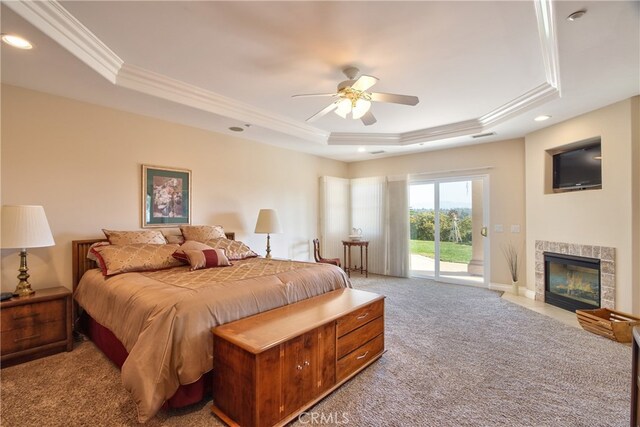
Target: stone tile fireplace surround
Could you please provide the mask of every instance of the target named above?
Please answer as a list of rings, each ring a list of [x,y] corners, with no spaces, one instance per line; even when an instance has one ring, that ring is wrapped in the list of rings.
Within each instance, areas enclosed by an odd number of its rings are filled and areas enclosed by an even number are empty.
[[[601,274],[600,278],[601,290],[601,297],[600,306],[603,308],[615,309],[615,290],[616,286],[615,267],[615,248],[609,247],[566,243],[536,240],[535,243],[535,300],[544,302],[545,296],[544,252],[548,252],[593,258],[600,260],[600,266]]]

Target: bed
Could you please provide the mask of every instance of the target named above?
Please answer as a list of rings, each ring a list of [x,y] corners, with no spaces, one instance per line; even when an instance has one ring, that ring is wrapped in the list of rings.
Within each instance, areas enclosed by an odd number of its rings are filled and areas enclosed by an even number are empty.
[[[201,401],[213,364],[213,341],[210,329],[216,326],[319,295],[337,289],[351,286],[344,272],[333,265],[273,259],[251,258],[234,261],[232,266],[191,271],[187,265],[155,271],[128,272],[107,277],[86,256],[90,246],[106,239],[73,240],[73,287],[76,311],[81,312],[85,331],[101,350],[122,369],[122,381],[137,405],[139,422],[145,422],[154,416],[162,406],[177,407]],[[227,233],[227,238],[234,239],[233,233]]]

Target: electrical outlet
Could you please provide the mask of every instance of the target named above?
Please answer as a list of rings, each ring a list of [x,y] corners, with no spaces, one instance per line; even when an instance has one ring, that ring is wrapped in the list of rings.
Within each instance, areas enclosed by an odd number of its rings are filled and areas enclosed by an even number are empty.
[[[518,224],[514,224],[516,225],[511,225],[511,233],[520,233],[520,225]]]
[[[494,230],[496,233],[500,233],[504,232],[504,228],[502,224],[495,224],[494,226]]]

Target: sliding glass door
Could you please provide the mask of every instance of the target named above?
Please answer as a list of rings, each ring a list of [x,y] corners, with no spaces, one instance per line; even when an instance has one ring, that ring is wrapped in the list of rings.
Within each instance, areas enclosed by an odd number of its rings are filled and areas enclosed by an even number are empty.
[[[487,177],[469,177],[438,179],[413,182],[410,186],[410,230],[411,268],[412,276],[430,277],[435,279],[449,282],[480,285],[488,285],[487,274],[488,256],[488,240],[483,235],[488,219],[488,211],[486,201],[488,194]]]

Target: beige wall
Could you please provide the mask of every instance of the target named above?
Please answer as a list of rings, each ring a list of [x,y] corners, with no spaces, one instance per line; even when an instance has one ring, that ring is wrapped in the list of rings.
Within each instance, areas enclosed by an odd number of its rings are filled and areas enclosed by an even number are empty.
[[[633,270],[640,260],[640,254],[633,251],[634,237],[633,229],[634,217],[637,225],[638,210],[633,211],[632,200],[637,205],[639,187],[637,179],[632,181],[633,172],[638,173],[637,153],[633,156],[632,143],[632,127],[640,119],[632,117],[632,105],[636,100],[629,99],[527,135],[525,139],[526,159],[527,264],[527,281],[531,290],[535,280],[535,240],[542,240],[614,247],[616,251],[616,308],[623,311],[640,312],[638,301],[638,276],[634,277]],[[545,194],[545,150],[598,136],[602,137],[602,189]]]
[[[520,139],[469,146],[459,148],[413,154],[353,163],[349,163],[349,174],[350,178],[404,174],[426,174],[430,177],[445,176],[458,176],[484,174],[489,175],[490,217],[490,282],[498,284],[510,284],[511,280],[501,249],[508,241],[523,246],[525,238],[524,227],[525,222],[524,199],[524,141]],[[517,234],[510,232],[511,225],[521,225],[521,232]],[[502,224],[505,232],[499,233],[493,232],[495,224]],[[524,262],[522,266],[523,272],[525,267]]]
[[[140,225],[141,163],[192,169],[192,224],[220,224],[261,254],[265,252],[266,236],[253,234],[259,208],[276,208],[285,232],[271,237],[273,256],[310,259],[309,241],[317,235],[318,176],[346,176],[347,164],[155,119],[10,86],[2,86],[2,133],[1,174],[2,204],[39,204],[44,206],[56,243],[54,247],[29,250],[30,281],[35,289],[56,285],[71,287],[71,239],[101,237],[101,228],[138,229]],[[19,259],[16,251],[4,249],[2,253],[2,291],[12,291],[15,287]]]

